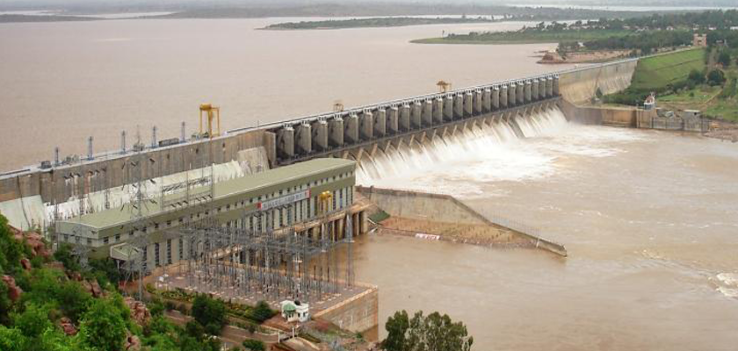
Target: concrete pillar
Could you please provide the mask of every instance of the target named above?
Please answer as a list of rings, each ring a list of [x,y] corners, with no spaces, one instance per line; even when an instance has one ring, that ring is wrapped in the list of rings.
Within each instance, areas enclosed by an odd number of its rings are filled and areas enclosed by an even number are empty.
[[[483,98],[483,94],[481,90],[476,90],[473,94],[474,98],[473,99],[473,111],[474,115],[479,115],[483,113],[483,106],[482,102]]]
[[[306,123],[302,123],[297,126],[296,135],[295,135],[297,147],[298,147],[298,152],[303,154],[307,154],[312,152],[311,128],[310,124]]]
[[[422,106],[421,102],[417,101],[412,104],[411,113],[411,125],[413,129],[420,129],[422,126]]]
[[[540,99],[539,94],[539,81],[538,79],[534,79],[533,81],[532,79],[532,100],[535,101],[539,100]]]
[[[277,150],[281,157],[282,156],[290,157],[294,156],[294,129],[290,126],[285,126],[277,131]]]
[[[517,105],[517,88],[516,84],[512,83],[508,85],[508,98],[507,105],[509,106],[513,106]]]
[[[445,97],[444,102],[444,119],[447,121],[452,121],[454,118],[454,106],[455,102],[453,96],[449,95]]]
[[[454,119],[459,119],[463,118],[464,115],[463,110],[464,98],[463,93],[458,93],[454,98]]]
[[[524,102],[526,102],[527,103],[532,101],[532,82],[529,80],[525,82],[524,91]]]
[[[491,100],[492,108],[496,110],[500,108],[500,92],[499,87],[494,87],[491,92]]]
[[[371,140],[373,137],[374,123],[373,114],[369,111],[364,111],[360,119],[360,135],[363,140]]]
[[[516,95],[517,99],[516,104],[519,105],[523,104],[525,101],[525,84],[522,82],[520,82],[516,84]]]
[[[558,96],[560,93],[559,81],[559,77],[557,76],[555,77],[553,77],[553,92],[552,96]]]
[[[410,105],[406,104],[405,104],[400,107],[399,127],[400,126],[400,131],[406,131],[410,130],[410,109],[411,111]]]
[[[487,88],[486,88],[483,93],[482,102],[484,112],[488,112],[492,111],[492,93],[491,89]]]
[[[399,111],[398,107],[394,106],[389,109],[389,113],[387,126],[389,133],[396,134],[399,130]]]
[[[357,115],[351,113],[344,121],[345,133],[344,142],[351,144],[359,142],[359,119]]]
[[[503,86],[498,89],[500,89],[499,98],[499,108],[507,108],[508,106],[508,97],[509,95],[507,86]]]
[[[422,105],[423,105],[422,118],[422,124],[425,126],[431,126],[433,123],[432,118],[433,120],[433,100],[425,100]]]
[[[464,116],[471,116],[473,115],[473,111],[474,95],[472,92],[466,92],[464,95]]]
[[[443,110],[444,106],[443,102],[443,98],[439,97],[433,101],[433,122],[437,124],[443,123]]]
[[[344,122],[342,117],[338,116],[329,122],[330,144],[334,146],[342,146],[344,143]]]
[[[386,122],[387,118],[386,115],[386,111],[384,108],[380,108],[375,112],[374,121],[374,137],[384,137],[386,134]]]
[[[314,122],[313,122],[311,127],[312,131],[312,135],[313,149],[317,151],[323,151],[328,149],[328,126],[326,120],[319,120]]]

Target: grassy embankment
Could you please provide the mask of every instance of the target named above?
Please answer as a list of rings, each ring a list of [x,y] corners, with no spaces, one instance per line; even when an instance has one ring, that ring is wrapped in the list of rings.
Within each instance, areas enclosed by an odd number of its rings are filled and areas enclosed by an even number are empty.
[[[268,30],[304,30],[327,29],[367,28],[380,27],[394,27],[418,25],[440,24],[475,23],[490,23],[495,21],[491,19],[479,17],[479,18],[446,17],[428,18],[406,17],[380,17],[376,18],[369,18],[338,20],[308,21],[279,23],[270,25],[264,28]]]
[[[624,37],[632,32],[624,30],[571,30],[554,32],[542,31],[521,31],[473,33],[462,35],[451,35],[440,38],[435,38],[419,39],[411,41],[412,43],[427,44],[489,44],[493,45],[508,44],[560,43],[561,42],[587,41],[617,37]]]
[[[606,102],[631,105],[641,104],[647,95],[654,91],[657,95],[657,104],[668,109],[678,110],[693,109],[701,110],[704,115],[738,121],[738,99],[736,99],[736,79],[738,72],[734,63],[726,67],[719,67],[714,64],[713,53],[707,56],[703,48],[683,51],[659,55],[642,59],[636,69],[631,86],[621,93],[610,95],[605,98]],[[688,79],[691,71],[706,72],[714,69],[722,69],[728,80],[722,85],[696,84]]]

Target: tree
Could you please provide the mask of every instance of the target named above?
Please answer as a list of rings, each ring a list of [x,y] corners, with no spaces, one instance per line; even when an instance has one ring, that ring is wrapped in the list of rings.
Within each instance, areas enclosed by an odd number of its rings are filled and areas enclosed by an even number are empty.
[[[729,66],[731,62],[731,58],[729,53],[725,50],[724,50],[719,53],[717,61],[719,63],[724,67],[728,67]]]
[[[417,312],[409,321],[407,312],[396,312],[394,316],[389,318],[385,327],[388,332],[387,338],[382,341],[382,347],[388,351],[469,351],[473,343],[473,337],[469,336],[466,327],[462,322],[453,322],[448,315],[440,315],[437,311],[425,317],[422,311]]]
[[[226,320],[225,315],[225,305],[222,301],[211,298],[204,294],[200,294],[195,297],[193,303],[191,313],[195,320],[200,324],[205,327],[206,332],[213,335],[219,335],[222,328],[225,324]]]
[[[77,259],[73,256],[72,252],[72,248],[71,244],[65,243],[60,245],[58,249],[54,252],[54,259],[62,263],[67,270],[76,272],[80,271],[81,267]]]
[[[705,80],[705,77],[703,73],[695,69],[694,69],[690,71],[688,78],[688,80],[693,82],[696,84],[703,84]]]
[[[718,69],[714,69],[709,72],[707,76],[707,83],[712,86],[716,86],[721,85],[725,82],[725,77],[723,72],[722,71]]]
[[[45,306],[39,306],[35,304],[27,304],[23,313],[13,314],[13,323],[15,327],[22,331],[24,336],[31,338],[35,338],[41,336],[45,330],[53,327],[48,317],[49,308]]]
[[[263,351],[265,350],[265,346],[263,342],[258,340],[247,339],[242,342],[243,347],[247,349],[247,350],[256,351]]]
[[[383,348],[389,351],[405,351],[406,337],[407,331],[409,327],[409,318],[406,310],[396,311],[393,317],[389,317],[385,325],[385,328],[388,333],[387,338],[382,342]]]
[[[84,344],[95,350],[104,351],[118,351],[122,349],[124,341],[126,337],[126,324],[119,310],[115,304],[106,299],[97,299],[92,305],[88,311],[84,314],[80,329],[81,338]]]
[[[275,313],[269,306],[265,301],[259,301],[251,313],[252,318],[260,323],[261,323],[273,317]]]

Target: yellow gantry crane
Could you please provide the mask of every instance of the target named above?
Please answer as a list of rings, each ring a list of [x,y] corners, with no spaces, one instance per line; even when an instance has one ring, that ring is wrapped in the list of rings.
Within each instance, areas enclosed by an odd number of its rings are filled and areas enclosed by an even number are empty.
[[[200,117],[199,132],[200,137],[207,135],[208,138],[212,139],[212,138],[220,135],[220,112],[219,107],[212,106],[211,104],[200,104]],[[207,131],[203,131],[203,118],[204,114],[207,118]],[[213,122],[214,118],[217,124],[213,125]]]

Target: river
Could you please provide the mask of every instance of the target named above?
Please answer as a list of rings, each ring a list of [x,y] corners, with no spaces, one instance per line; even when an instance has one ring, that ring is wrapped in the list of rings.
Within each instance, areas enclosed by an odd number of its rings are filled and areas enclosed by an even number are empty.
[[[738,149],[736,145],[691,135],[596,126],[568,124],[559,112],[545,118],[522,139],[505,137],[505,133],[479,133],[476,139],[457,141],[389,161],[395,165],[384,164],[386,175],[377,175],[372,167],[365,166],[360,177],[365,185],[448,193],[457,196],[490,218],[501,217],[538,228],[544,237],[565,244],[570,256],[564,259],[539,251],[522,249],[506,250],[382,235],[368,236],[358,246],[357,279],[380,285],[380,322],[399,309],[440,311],[466,323],[475,339],[475,350],[735,350],[738,343],[738,187]]]
[[[52,158],[54,147],[60,146],[62,157],[71,154],[86,154],[87,137],[93,136],[95,153],[119,148],[121,130],[127,130],[129,147],[139,125],[143,141],[148,144],[152,127],[157,125],[159,139],[180,136],[180,122],[186,121],[189,134],[196,131],[199,103],[212,103],[221,107],[223,129],[244,127],[332,110],[335,101],[340,100],[348,107],[435,92],[438,80],[449,81],[457,88],[562,69],[567,66],[537,65],[536,51],[554,48],[556,44],[496,46],[477,45],[465,46],[421,45],[408,43],[411,39],[439,36],[444,32],[464,33],[469,31],[516,29],[527,23],[462,24],[340,30],[294,31],[266,31],[257,29],[276,22],[306,20],[298,18],[194,20],[120,20],[81,22],[0,24],[0,119],[4,127],[0,129],[0,170],[10,170]]]
[[[380,323],[397,309],[439,311],[465,322],[476,339],[474,350],[735,350],[738,343],[738,182],[738,153],[734,144],[670,133],[572,125],[558,115],[548,118],[525,139],[479,134],[473,143],[440,147],[433,158],[407,160],[413,167],[395,164],[396,173],[381,179],[367,175],[362,182],[384,186],[439,191],[456,195],[483,213],[512,219],[540,228],[546,237],[565,244],[571,254],[566,260],[533,250],[504,250],[388,236],[365,236],[357,241],[356,279],[380,286]],[[0,24],[0,150],[0,169],[5,170],[51,158],[54,145],[62,147],[62,155],[85,152],[87,136],[94,136],[96,152],[117,147],[120,130],[126,129],[131,137],[139,124],[146,142],[152,125],[158,126],[160,138],[178,136],[180,121],[187,121],[190,133],[197,122],[198,103],[211,102],[222,107],[224,130],[330,110],[336,99],[349,106],[432,92],[438,80],[451,81],[456,88],[565,68],[537,65],[533,53],[554,45],[480,46],[437,46],[408,44],[411,39],[472,30],[518,28],[522,23],[429,26],[301,32],[253,30],[278,20],[128,20],[89,22]]]

